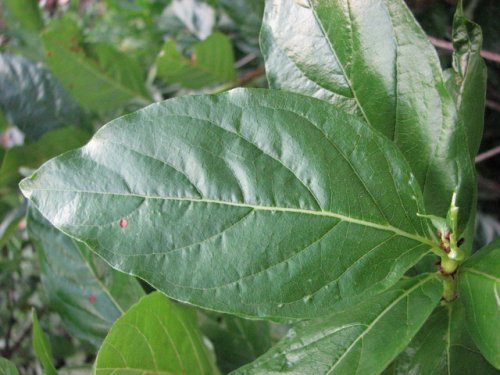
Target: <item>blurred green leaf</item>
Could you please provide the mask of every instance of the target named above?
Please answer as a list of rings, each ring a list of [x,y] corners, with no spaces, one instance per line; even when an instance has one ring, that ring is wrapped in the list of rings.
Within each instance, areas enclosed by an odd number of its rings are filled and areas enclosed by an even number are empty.
[[[55,79],[52,74],[39,64],[30,61],[22,57],[6,54],[0,54],[0,107],[12,124],[22,130],[28,138],[38,138],[46,132],[55,128],[68,125],[80,125],[85,118],[82,109],[72,100]]]
[[[393,363],[393,370],[383,374],[405,375],[410,374],[433,375],[469,375],[473,374],[490,375],[498,374],[496,370],[489,364],[481,354],[472,340],[467,330],[464,309],[462,304],[460,300],[445,306],[438,307],[406,348]]]
[[[202,40],[206,38],[211,34],[216,23],[216,13],[214,8],[202,0],[173,0],[168,9],[171,12],[180,20],[189,31],[198,37],[198,39]]]
[[[377,296],[368,299],[357,305],[350,306],[344,310],[321,319],[309,321],[295,327],[274,347],[254,362],[234,372],[235,375],[288,373],[286,374],[326,374],[330,375],[363,374],[378,374],[400,353],[424,323],[439,301],[442,290],[441,283],[432,275],[421,275],[421,276],[401,281],[392,288]]]
[[[234,66],[234,57],[231,43],[229,39],[223,34],[216,32],[206,39],[193,45],[192,47],[193,51],[190,58],[184,57],[177,49],[175,42],[172,40],[166,42],[156,62],[157,76],[169,83],[178,83],[185,87],[195,89],[211,85],[218,82],[231,81],[235,79],[236,73]]]
[[[32,143],[28,143],[22,146],[14,147],[7,150],[2,162],[0,169],[0,187],[5,187],[18,182],[21,177],[19,170],[20,167],[34,168],[38,167],[47,160],[68,150],[79,147],[88,141],[90,134],[87,132],[78,128],[70,127],[64,127],[66,128],[56,129],[44,134],[40,139]]]
[[[460,295],[463,299],[466,312],[467,326],[474,341],[488,361],[498,369],[500,369],[500,276],[500,238],[497,239],[487,246],[477,252],[470,258],[465,261],[459,269],[458,280],[459,291]]]
[[[0,226],[0,248],[4,246],[8,241],[10,237],[15,231],[19,223],[24,217],[26,213],[26,204],[21,204],[9,211],[5,216],[0,214],[1,221]]]
[[[41,363],[44,370],[44,374],[49,375],[58,375],[53,363],[52,349],[48,340],[44,333],[39,324],[38,318],[35,309],[32,309],[32,319],[33,327],[32,325],[33,335],[33,347],[36,355],[38,359]]]
[[[270,322],[249,320],[229,315],[204,312],[200,319],[200,328],[204,335],[208,337],[214,346],[218,366],[223,373],[227,373],[240,367],[254,360],[259,356],[263,354],[272,346],[273,342],[270,329]]]
[[[241,38],[257,49],[258,52],[259,37],[264,10],[265,0],[254,0],[250,1],[246,0],[219,0],[219,3],[225,11],[234,22],[236,27],[236,31]]]
[[[42,282],[49,303],[60,315],[67,330],[76,337],[90,342],[94,347],[98,347],[101,343],[114,321],[144,294],[141,287],[136,280],[129,276],[114,270],[107,266],[82,244],[75,241],[53,227],[32,207],[29,214],[28,229],[33,240],[39,257]]]
[[[60,19],[54,19],[42,36],[48,66],[72,96],[85,107],[91,110],[100,111],[114,109],[134,100],[144,104],[150,103],[151,99],[144,85],[145,79],[144,74],[140,66],[125,54],[120,53],[110,46],[102,44],[83,46],[80,31],[75,21],[68,17]]]
[[[115,323],[106,337],[96,359],[95,367],[97,375],[109,375],[113,373],[143,373],[154,372],[160,374],[177,374],[202,375],[218,374],[212,357],[205,345],[196,323],[196,316],[195,311],[169,301],[165,296],[157,291],[144,297],[120,318]]]
[[[7,21],[10,27],[21,29],[25,29],[34,32],[39,32],[44,26],[38,0],[2,0],[7,14]]]
[[[0,357],[0,374],[3,375],[19,375],[19,373],[15,365],[10,361],[4,358]]]

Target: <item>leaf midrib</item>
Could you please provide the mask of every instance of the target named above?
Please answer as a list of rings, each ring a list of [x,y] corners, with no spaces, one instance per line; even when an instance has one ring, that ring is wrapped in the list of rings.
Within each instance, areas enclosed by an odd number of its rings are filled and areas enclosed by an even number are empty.
[[[482,277],[493,281],[496,283],[500,283],[500,278],[497,277],[493,275],[474,269],[475,268],[464,267],[462,270]]]
[[[129,193],[122,193],[104,192],[84,190],[58,189],[44,189],[36,188],[29,191],[24,190],[24,194],[29,197],[36,191],[61,192],[68,192],[78,194],[92,194],[130,197],[155,200],[176,201],[185,201],[197,203],[216,204],[228,206],[253,209],[257,211],[264,211],[292,213],[315,216],[334,218],[347,222],[373,228],[391,232],[396,234],[428,245],[433,248],[439,246],[429,239],[416,234],[412,234],[390,225],[379,224],[347,216],[337,213],[323,210],[319,211],[315,211],[297,208],[260,205],[201,198],[152,196]]]
[[[401,300],[408,297],[412,293],[423,285],[436,277],[432,274],[429,274],[427,277],[410,288],[411,289],[406,290],[399,296],[376,317],[366,328],[352,343],[339,358],[325,375],[330,375],[336,367],[358,342],[365,337],[376,324],[395,306],[400,303]]]

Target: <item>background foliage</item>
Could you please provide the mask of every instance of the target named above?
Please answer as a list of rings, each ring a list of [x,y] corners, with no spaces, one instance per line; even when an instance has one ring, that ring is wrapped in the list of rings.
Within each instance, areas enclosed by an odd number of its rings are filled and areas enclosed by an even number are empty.
[[[89,373],[97,351],[112,323],[143,295],[150,291],[150,287],[113,270],[81,244],[51,228],[35,209],[29,212],[17,188],[18,181],[50,158],[86,143],[99,126],[118,116],[129,113],[155,101],[187,94],[217,92],[240,86],[267,87],[258,39],[264,5],[264,1],[228,0],[76,0],[62,1],[2,0],[0,11],[0,128],[1,134],[0,164],[0,355],[13,361],[23,374],[40,373],[40,363],[35,359],[31,337],[34,333],[34,347],[47,373],[51,373],[52,363],[63,373]],[[235,317],[191,309],[186,315],[188,330],[197,321],[204,335],[211,339],[221,372],[228,372],[257,358],[288,331],[289,325],[249,321]],[[479,209],[475,249],[481,247],[500,234],[500,157],[480,158],[477,164],[479,172]],[[455,1],[435,0],[414,0],[408,2],[427,34],[441,40],[450,40]],[[480,153],[500,145],[500,64],[487,59],[488,79],[485,127]],[[500,3],[495,0],[473,0],[466,3],[466,14],[483,27],[484,50],[500,53]],[[213,366],[212,352],[199,339],[195,345],[203,366]],[[443,68],[451,66],[451,53],[445,49],[438,49]],[[444,311],[438,310],[427,324],[442,320]],[[144,303],[161,304],[152,293]],[[97,360],[97,365],[107,362],[104,351]],[[405,359],[401,358],[392,366],[405,366]],[[32,306],[36,309],[40,322],[32,317]],[[25,215],[31,217],[28,237]],[[47,243],[59,245],[46,252]],[[173,305],[164,307],[173,311],[180,307]],[[418,335],[412,342],[417,346],[420,339]],[[294,340],[292,331],[285,340]],[[293,330],[312,329],[299,326]],[[458,308],[453,314],[463,314]]]

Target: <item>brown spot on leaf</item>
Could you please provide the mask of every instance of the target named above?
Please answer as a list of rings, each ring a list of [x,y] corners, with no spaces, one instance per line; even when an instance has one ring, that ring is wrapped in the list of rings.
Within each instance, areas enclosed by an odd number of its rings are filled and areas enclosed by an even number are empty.
[[[89,295],[88,299],[89,303],[93,304],[94,303],[96,299],[95,295],[91,294],[92,295]]]
[[[49,57],[49,58],[53,56],[53,52],[49,50],[48,52],[47,50],[47,57]]]
[[[119,222],[120,227],[122,228],[126,228],[128,225],[128,220],[124,218],[122,218]]]

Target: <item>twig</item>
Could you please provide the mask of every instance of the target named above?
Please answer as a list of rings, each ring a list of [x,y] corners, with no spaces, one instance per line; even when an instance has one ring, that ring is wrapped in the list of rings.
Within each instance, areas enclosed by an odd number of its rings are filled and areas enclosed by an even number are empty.
[[[454,51],[453,45],[452,43],[445,40],[432,37],[429,36],[428,38],[433,45],[439,48],[441,48],[450,51]],[[500,63],[500,54],[493,52],[485,50],[481,50],[480,55],[484,58],[488,60],[493,61]]]
[[[235,62],[235,68],[238,69],[252,61],[258,57],[255,54],[251,53],[247,55]]]
[[[500,112],[500,104],[492,100],[486,100],[485,106],[489,108]]]
[[[214,94],[223,92],[234,88],[242,86],[256,78],[265,74],[265,67],[260,67],[256,69],[248,72],[240,76],[237,80],[223,85],[216,88],[209,93]]]
[[[490,150],[484,152],[478,155],[475,159],[475,163],[479,163],[498,154],[500,154],[500,146],[498,146]]]

